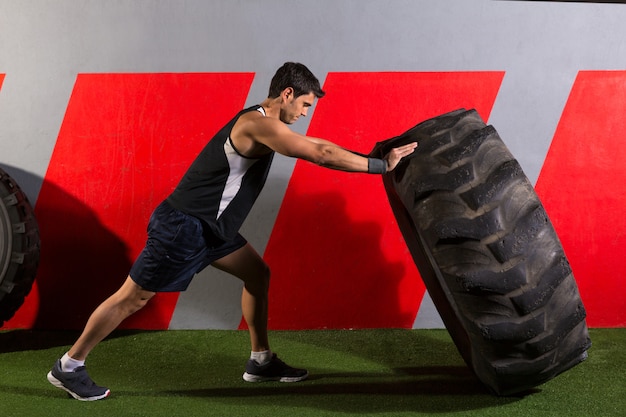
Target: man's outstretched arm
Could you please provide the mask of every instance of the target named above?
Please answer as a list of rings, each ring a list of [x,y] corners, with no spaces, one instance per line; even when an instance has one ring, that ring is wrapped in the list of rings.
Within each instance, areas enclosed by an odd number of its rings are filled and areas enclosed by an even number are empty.
[[[388,172],[394,169],[403,157],[410,155],[417,148],[417,143],[412,143],[392,149],[382,160],[377,160],[356,154],[337,145],[327,140],[301,135],[293,131],[280,121],[267,118],[258,118],[248,128],[248,133],[257,141],[277,152],[290,157],[300,158],[324,167],[351,172],[362,172],[381,173]]]

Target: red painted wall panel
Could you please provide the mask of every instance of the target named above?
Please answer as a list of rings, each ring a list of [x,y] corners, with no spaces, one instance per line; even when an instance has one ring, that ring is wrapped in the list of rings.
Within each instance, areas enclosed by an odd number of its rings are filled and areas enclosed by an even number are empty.
[[[223,74],[80,74],[77,79],[39,197],[35,210],[40,226],[42,246],[40,267],[35,286],[25,305],[6,327],[81,328],[95,306],[119,287],[125,278],[133,261],[143,247],[146,237],[145,230],[151,211],[173,188],[196,155],[215,132],[243,107],[253,78],[253,73]],[[153,329],[164,329],[168,327],[178,294],[158,294],[145,309],[129,319],[122,327]]]
[[[425,289],[398,229],[379,176],[363,174],[350,174],[324,169],[303,161],[298,160],[264,256],[273,270],[270,297],[270,327],[274,329],[408,327],[412,326]],[[446,73],[329,73],[324,86],[327,96],[318,102],[307,134],[331,140],[349,149],[368,153],[376,142],[399,134],[423,120],[462,107],[475,108],[487,121],[504,74],[500,72],[450,72]]]
[[[571,265],[588,314],[588,324],[593,327],[622,327],[626,325],[626,281],[623,270],[623,252],[626,245],[626,237],[623,232],[626,228],[626,165],[626,146],[625,142],[626,122],[626,71],[581,71],[577,76],[538,180],[536,188],[561,240]]]

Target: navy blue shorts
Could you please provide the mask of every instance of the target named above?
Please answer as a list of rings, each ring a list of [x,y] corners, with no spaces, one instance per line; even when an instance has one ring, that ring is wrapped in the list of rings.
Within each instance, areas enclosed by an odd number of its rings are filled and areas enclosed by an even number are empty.
[[[247,242],[239,233],[232,241],[224,242],[209,234],[201,221],[195,217],[186,214],[170,206],[167,202],[163,202],[153,212],[148,225],[148,237],[146,245],[131,268],[130,275],[134,282],[146,290],[156,292],[178,292],[186,290],[194,275],[215,261],[243,247]]]

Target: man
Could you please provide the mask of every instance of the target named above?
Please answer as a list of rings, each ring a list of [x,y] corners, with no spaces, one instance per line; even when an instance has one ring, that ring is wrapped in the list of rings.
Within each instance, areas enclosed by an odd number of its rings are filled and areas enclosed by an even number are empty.
[[[249,328],[251,355],[245,367],[244,380],[250,382],[268,381],[295,382],[308,378],[307,370],[289,367],[271,352],[267,333],[269,268],[252,246],[239,234],[239,229],[264,185],[275,152],[309,161],[321,166],[338,170],[381,174],[393,170],[401,159],[415,151],[416,143],[393,149],[384,159],[368,158],[346,150],[328,141],[295,133],[287,126],[306,114],[313,101],[324,96],[317,78],[302,64],[288,62],[278,69],[271,82],[268,98],[260,104],[241,111],[206,145],[170,196],[157,207],[150,218],[147,243],[120,289],[100,305],[91,315],[82,334],[66,354],[56,362],[48,375],[48,380],[54,385],[68,392],[76,399],[88,401],[101,399],[109,396],[109,389],[96,385],[87,374],[84,363],[89,353],[126,318],[146,305],[156,292],[185,290],[195,274],[209,265],[230,273],[244,282],[241,304],[244,318]]]

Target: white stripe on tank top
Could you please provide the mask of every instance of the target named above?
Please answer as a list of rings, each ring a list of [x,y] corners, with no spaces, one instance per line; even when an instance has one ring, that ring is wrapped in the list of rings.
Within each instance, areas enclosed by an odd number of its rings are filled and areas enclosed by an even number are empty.
[[[224,150],[229,166],[229,173],[221,199],[217,216],[218,219],[234,198],[240,189],[243,179],[243,177],[247,171],[258,159],[245,157],[238,153],[234,146],[230,137],[224,142]],[[267,116],[262,106],[257,109],[263,116]]]

